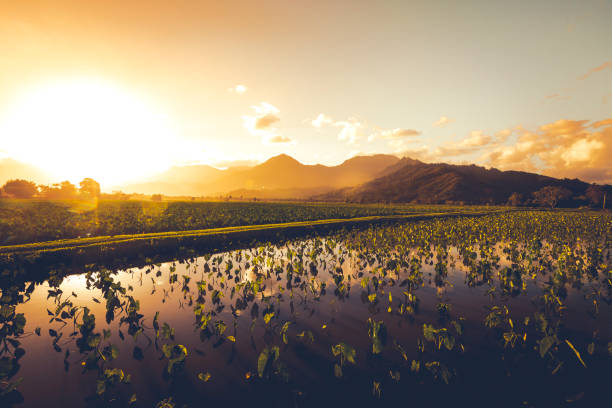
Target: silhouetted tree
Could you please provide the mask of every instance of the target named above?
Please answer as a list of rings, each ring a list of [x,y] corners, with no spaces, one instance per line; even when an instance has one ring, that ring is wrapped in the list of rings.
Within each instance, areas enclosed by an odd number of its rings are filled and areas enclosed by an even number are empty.
[[[13,197],[18,198],[31,198],[38,193],[38,188],[35,183],[26,180],[20,179],[12,180],[6,182],[2,189],[7,194]]]
[[[572,196],[572,192],[568,189],[563,187],[550,186],[546,186],[537,191],[533,193],[534,201],[539,204],[545,206],[549,206],[552,208],[556,207],[560,201],[568,199]]]
[[[68,181],[62,181],[64,182],[54,184],[50,186],[43,185],[39,186],[42,196],[49,199],[75,199],[77,196],[77,190],[76,186]]]
[[[523,194],[518,192],[513,192],[515,193],[512,193],[508,199],[508,200],[507,204],[511,206],[519,206],[523,205],[525,200]]]
[[[80,189],[80,194],[85,198],[99,198],[101,191],[100,186],[98,182],[91,178],[85,178],[79,183]]]

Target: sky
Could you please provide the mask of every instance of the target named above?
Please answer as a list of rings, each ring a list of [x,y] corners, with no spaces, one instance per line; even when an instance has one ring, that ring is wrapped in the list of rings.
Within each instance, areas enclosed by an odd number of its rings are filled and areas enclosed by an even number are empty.
[[[204,163],[219,166],[260,162],[282,152],[303,162],[335,165],[357,154],[389,153],[430,162],[472,163],[612,184],[612,1],[362,1],[127,1],[0,1],[0,156],[37,165],[57,177],[78,180],[92,176],[105,185],[146,177],[173,165]]]

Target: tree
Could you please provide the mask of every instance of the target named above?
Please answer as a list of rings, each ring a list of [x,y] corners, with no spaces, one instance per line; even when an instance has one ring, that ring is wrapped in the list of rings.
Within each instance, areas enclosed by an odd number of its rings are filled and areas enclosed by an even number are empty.
[[[153,194],[151,197],[152,201],[162,201],[162,194]]]
[[[518,192],[513,192],[515,193],[512,193],[508,199],[508,200],[507,204],[511,206],[520,206],[524,204],[524,198],[523,194]]]
[[[551,186],[547,186],[533,193],[534,201],[539,204],[545,206],[549,206],[552,208],[556,207],[560,201],[569,199],[572,195],[572,193],[569,189],[562,187]]]
[[[31,198],[38,193],[38,189],[35,183],[26,180],[20,179],[14,179],[6,182],[2,189],[7,194],[13,197],[18,198]]]
[[[41,195],[46,198],[51,199],[75,199],[77,196],[77,190],[75,185],[68,181],[62,181],[64,182],[54,184],[50,186],[41,185],[40,187]]]
[[[84,178],[80,183],[80,194],[85,198],[99,198],[101,191],[100,186],[98,182],[91,178]]]

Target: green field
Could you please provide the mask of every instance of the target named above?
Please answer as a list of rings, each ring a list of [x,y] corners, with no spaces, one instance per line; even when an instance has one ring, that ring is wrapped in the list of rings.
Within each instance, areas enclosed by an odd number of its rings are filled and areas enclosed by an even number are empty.
[[[0,200],[0,246],[74,238],[197,230],[228,227],[310,221],[328,219],[345,219],[349,218],[460,210],[462,207],[359,204],[288,203],[214,202],[103,201],[96,202],[76,201],[27,200]],[[471,211],[479,208],[470,207]]]

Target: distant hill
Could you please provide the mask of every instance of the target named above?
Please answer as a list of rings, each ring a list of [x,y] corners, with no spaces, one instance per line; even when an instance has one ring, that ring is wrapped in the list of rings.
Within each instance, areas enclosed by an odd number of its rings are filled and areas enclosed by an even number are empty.
[[[537,174],[517,171],[501,171],[497,169],[488,169],[474,165],[454,165],[441,163],[429,164],[410,159],[405,159],[388,168],[379,177],[355,187],[345,188],[313,197],[320,200],[333,201],[374,202],[452,203],[481,204],[485,203],[500,204],[506,203],[511,194],[516,192],[528,197],[534,192],[546,186],[556,186],[568,188],[575,196],[584,194],[591,184],[575,179],[558,179]]]
[[[188,166],[175,166],[160,174],[154,176],[144,182],[127,184],[116,188],[129,193],[153,194],[162,193],[166,195],[177,196],[199,196],[204,195],[208,185],[222,176],[224,171],[208,165],[192,165]]]
[[[212,196],[229,194],[236,196],[267,198],[303,198],[341,188],[358,185],[374,178],[387,168],[398,163],[400,159],[392,155],[359,156],[349,159],[338,166],[306,165],[285,154],[281,154],[253,167],[243,167],[220,170],[206,165],[175,167],[145,183],[132,184],[121,187],[125,192],[142,193],[146,194],[161,193],[168,195]]]

